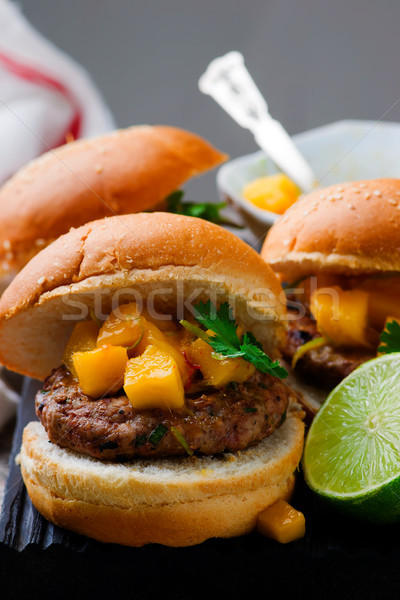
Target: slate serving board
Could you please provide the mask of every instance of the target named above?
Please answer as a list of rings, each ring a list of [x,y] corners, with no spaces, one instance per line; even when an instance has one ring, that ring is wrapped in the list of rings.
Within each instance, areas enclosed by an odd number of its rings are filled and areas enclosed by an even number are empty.
[[[20,448],[23,427],[34,418],[34,396],[40,384],[26,378],[20,404],[11,457],[10,469],[0,522],[0,581],[8,580],[15,582],[3,598],[21,598],[22,593],[44,592],[63,581],[57,597],[67,597],[85,591],[104,593],[109,589],[116,593],[129,585],[132,589],[131,598],[149,596],[167,598],[207,598],[214,594],[237,598],[260,586],[267,592],[273,586],[288,593],[307,593],[308,597],[380,598],[400,598],[400,525],[378,526],[349,519],[326,506],[308,490],[300,474],[292,504],[305,513],[307,526],[305,539],[286,545],[280,545],[255,533],[230,540],[211,540],[191,548],[174,549],[153,545],[138,549],[102,544],[51,525],[34,509],[26,493],[15,458]]]

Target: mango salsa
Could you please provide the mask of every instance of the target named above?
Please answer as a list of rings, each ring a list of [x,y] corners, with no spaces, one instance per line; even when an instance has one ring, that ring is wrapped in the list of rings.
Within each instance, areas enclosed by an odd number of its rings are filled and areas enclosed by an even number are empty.
[[[305,533],[305,519],[303,513],[296,510],[284,500],[279,500],[258,515],[257,528],[258,532],[281,543],[287,543],[304,537]]]
[[[148,345],[142,354],[129,360],[126,367],[124,382],[124,390],[134,408],[140,410],[156,408],[169,409],[178,409],[184,407],[184,388],[177,363],[170,354],[158,346]]]
[[[132,347],[138,344],[143,335],[144,329],[141,316],[137,311],[136,304],[128,304],[121,306],[112,312],[102,326],[97,339],[97,346],[110,345]]]
[[[73,366],[76,373],[80,387],[84,394],[96,398],[106,394],[116,392],[122,387],[124,376],[125,367],[128,360],[127,349],[120,346],[112,346],[110,345],[83,352],[77,352],[72,355]]]
[[[245,381],[251,377],[255,370],[254,365],[240,358],[226,358],[219,360],[213,357],[213,351],[210,345],[201,339],[197,339],[187,348],[186,353],[190,361],[194,364],[199,366],[205,379],[212,385],[218,386],[222,386],[226,385],[230,382],[236,382],[240,383]]]
[[[331,343],[340,346],[368,346],[367,333],[368,293],[360,290],[344,290],[336,285],[331,287],[318,289],[311,295],[310,308],[312,313],[317,322],[318,331]]]
[[[184,385],[186,385],[190,375],[190,371],[189,366],[184,356],[178,347],[177,347],[170,341],[174,336],[167,338],[161,330],[155,325],[143,317],[142,316],[142,321],[144,329],[143,336],[140,342],[135,349],[135,355],[143,354],[148,346],[155,346],[165,353],[167,353],[173,357],[178,366]]]
[[[296,202],[300,194],[299,188],[283,173],[279,173],[275,175],[258,178],[246,184],[242,190],[242,194],[244,198],[259,208],[279,214],[282,214]]]
[[[63,362],[76,378],[77,376],[74,370],[72,358],[73,354],[77,352],[82,352],[92,350],[96,348],[96,344],[99,328],[97,324],[93,321],[81,321],[76,324],[71,335],[64,351]]]
[[[171,334],[178,331],[178,327],[176,323],[171,319],[162,318],[158,318],[150,313],[147,309],[143,308],[141,311],[142,316],[148,321],[152,323],[158,327],[161,331],[167,334]]]

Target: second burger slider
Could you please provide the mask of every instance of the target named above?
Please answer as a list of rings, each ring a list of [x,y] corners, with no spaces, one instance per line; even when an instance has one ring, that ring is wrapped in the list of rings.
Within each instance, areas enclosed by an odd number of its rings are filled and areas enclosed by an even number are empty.
[[[283,353],[296,370],[327,388],[332,388],[362,363],[376,356],[380,345],[380,336],[387,324],[400,317],[400,179],[378,179],[345,183],[314,191],[301,199],[272,227],[266,239],[261,254],[285,282],[288,291],[289,331]]]

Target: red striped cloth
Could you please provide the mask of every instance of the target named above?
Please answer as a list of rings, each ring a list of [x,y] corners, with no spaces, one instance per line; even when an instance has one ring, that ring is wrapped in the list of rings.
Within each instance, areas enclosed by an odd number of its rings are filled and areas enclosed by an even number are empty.
[[[22,166],[44,152],[55,148],[70,140],[98,135],[115,128],[115,123],[111,114],[88,74],[82,67],[38,33],[26,20],[17,6],[7,0],[0,0],[0,184]]]

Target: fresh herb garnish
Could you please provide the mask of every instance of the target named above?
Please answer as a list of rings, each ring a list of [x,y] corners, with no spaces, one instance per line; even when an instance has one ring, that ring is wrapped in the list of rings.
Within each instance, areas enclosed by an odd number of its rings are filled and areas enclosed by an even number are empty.
[[[181,445],[184,448],[188,455],[192,456],[194,452],[189,446],[186,440],[179,430],[173,426],[172,425],[170,429],[176,439]]]
[[[253,364],[260,371],[281,378],[287,377],[288,373],[279,363],[279,361],[274,361],[265,354],[260,343],[259,343],[251,332],[246,332],[243,336],[239,337],[237,330],[238,327],[233,316],[231,307],[228,302],[222,303],[218,308],[209,301],[201,302],[194,307],[195,311],[194,316],[198,323],[213,333],[213,336],[182,319],[181,324],[209,344],[216,353],[225,357],[233,358],[240,357]],[[197,330],[198,329],[202,335],[198,335]]]
[[[221,210],[226,207],[226,203],[203,203],[183,202],[184,191],[180,190],[176,190],[166,198],[167,210],[173,213],[200,218],[219,224],[227,222],[220,214]]]
[[[154,450],[157,446],[168,430],[163,424],[159,424],[151,433],[149,436],[148,440],[152,445]]]
[[[148,439],[146,434],[143,434],[136,437],[134,443],[135,448],[137,448],[147,443]]]
[[[378,352],[383,353],[387,353],[400,352],[400,322],[394,320],[387,323],[385,328],[380,336],[380,340],[383,344],[378,348]]]

